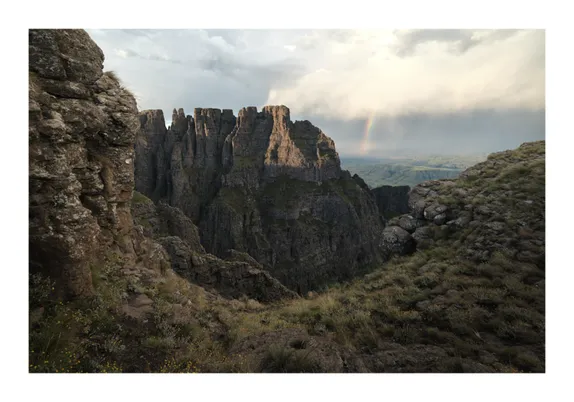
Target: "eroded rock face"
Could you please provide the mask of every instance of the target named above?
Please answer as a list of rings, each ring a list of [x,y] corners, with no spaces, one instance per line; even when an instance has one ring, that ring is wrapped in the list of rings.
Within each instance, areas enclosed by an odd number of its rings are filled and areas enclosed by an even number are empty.
[[[339,158],[332,140],[309,122],[291,122],[288,108],[284,106],[266,106],[260,113],[253,107],[242,108],[236,118],[228,110],[196,109],[193,117],[185,116],[183,110],[174,111],[172,125],[165,135],[163,143],[156,147],[156,153],[163,153],[163,157],[157,157],[156,170],[166,173],[162,182],[156,180],[154,190],[142,186],[141,191],[155,201],[162,199],[181,210],[199,226],[203,245],[207,251],[223,258],[229,248],[248,253],[283,283],[292,289],[304,292],[326,281],[351,277],[370,264],[382,261],[382,225],[373,195],[362,181],[341,170]],[[157,134],[146,122],[138,135],[148,138],[156,138]],[[150,168],[136,174],[159,176]],[[149,152],[142,151],[143,166]],[[139,164],[139,149],[136,154]]]
[[[415,251],[416,247],[415,242],[410,234],[405,230],[400,227],[394,226],[389,226],[384,229],[383,234],[383,241],[385,245],[385,248],[389,249],[392,253],[399,255],[406,255],[411,253]]]
[[[113,74],[104,74],[102,70],[104,55],[84,30],[30,30],[29,77],[29,164],[30,266],[31,272],[41,271],[55,280],[60,294],[69,297],[88,295],[92,292],[90,265],[94,264],[107,251],[112,250],[135,256],[134,243],[137,248],[146,240],[135,235],[129,206],[134,184],[134,140],[139,127],[136,102],[132,95],[123,89]],[[145,254],[154,247],[150,246],[140,252]]]
[[[389,219],[409,212],[409,204],[408,206],[410,187],[408,186],[382,186],[373,189],[372,191],[375,196],[379,210],[386,219]]]
[[[143,228],[145,235],[155,239],[164,247],[170,257],[172,267],[175,272],[193,282],[204,287],[214,289],[224,296],[237,298],[245,296],[265,302],[296,297],[295,293],[289,290],[273,277],[258,263],[252,257],[234,250],[227,250],[227,258],[223,260],[213,255],[206,253],[200,242],[199,231],[189,217],[185,216],[181,210],[170,206],[161,201],[156,206],[151,200],[136,192],[132,205],[132,211],[135,222]]]
[[[148,110],[140,113],[140,122],[141,126],[136,143],[136,190],[149,197],[155,202],[163,200],[180,209],[196,223],[199,219],[201,210],[215,195],[220,187],[222,167],[222,156],[225,140],[235,125],[236,119],[231,110],[207,109],[195,109],[194,116],[186,116],[183,109],[174,110],[172,116],[172,124],[167,130],[162,110]]]

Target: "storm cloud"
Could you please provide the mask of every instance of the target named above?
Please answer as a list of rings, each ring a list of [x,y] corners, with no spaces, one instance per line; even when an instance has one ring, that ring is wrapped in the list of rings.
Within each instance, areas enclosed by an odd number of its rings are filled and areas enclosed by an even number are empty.
[[[242,107],[281,104],[289,106],[293,119],[308,119],[334,139],[339,153],[351,155],[360,153],[360,143],[365,137],[366,119],[374,120],[366,153],[381,156],[401,149],[426,150],[441,153],[490,152],[518,146],[521,142],[545,138],[545,33],[539,30],[192,30],[87,30],[106,55],[105,69],[115,71],[136,96],[140,109],[163,109],[168,118],[173,108],[183,107],[190,115],[195,107],[231,108],[236,112]]]

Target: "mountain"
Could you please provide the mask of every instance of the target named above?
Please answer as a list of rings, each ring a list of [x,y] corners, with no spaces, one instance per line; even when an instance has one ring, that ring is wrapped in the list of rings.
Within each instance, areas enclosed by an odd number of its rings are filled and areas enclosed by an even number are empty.
[[[137,190],[156,202],[160,200],[183,211],[200,229],[201,242],[207,251],[222,258],[232,250],[247,253],[288,288],[300,293],[315,289],[328,282],[350,278],[383,261],[388,255],[381,241],[383,226],[374,197],[362,180],[342,170],[333,141],[308,121],[291,122],[289,109],[284,106],[266,106],[259,113],[255,107],[242,108],[236,118],[230,110],[208,109],[194,109],[194,117],[185,115],[183,109],[173,111],[171,126],[167,130],[161,110],[144,111],[140,113],[141,126],[136,142],[135,176]]]
[[[243,108],[236,117],[228,110],[196,109],[192,117],[177,109],[171,127],[165,127],[161,111],[138,111],[134,97],[112,72],[103,72],[103,53],[83,30],[29,30],[29,372],[360,372],[545,372],[545,142],[526,143],[516,149],[493,154],[453,179],[426,181],[408,189],[383,188],[373,192],[361,178],[342,170],[333,141],[309,122],[291,122],[287,107]]]

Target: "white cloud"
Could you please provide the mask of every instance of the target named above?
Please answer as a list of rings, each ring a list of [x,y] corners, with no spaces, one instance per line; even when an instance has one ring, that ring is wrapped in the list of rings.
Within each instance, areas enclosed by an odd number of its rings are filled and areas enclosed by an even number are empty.
[[[408,43],[413,49],[410,55],[399,57],[396,50],[405,32],[358,31],[334,38],[323,32],[317,32],[299,39],[309,51],[304,61],[311,71],[294,81],[272,88],[266,103],[289,105],[295,113],[304,112],[322,115],[326,117],[365,118],[372,112],[389,116],[406,114],[414,112],[437,113],[485,108],[504,109],[520,108],[535,109],[544,108],[544,31],[527,31],[513,34],[490,32],[461,32],[461,39],[456,38],[454,31],[441,33],[442,37],[430,40],[421,37],[418,42]],[[318,58],[329,72],[313,67]],[[437,36],[438,32],[430,32],[431,36]]]
[[[128,57],[128,52],[122,49],[114,49],[114,53],[118,56],[125,59],[126,58]]]
[[[231,107],[236,110],[242,107],[263,104],[283,104],[290,107],[293,115],[319,115],[327,118],[362,119],[373,113],[382,116],[402,116],[413,112],[430,114],[481,109],[544,109],[545,76],[543,31],[435,30],[384,31],[378,30],[325,30],[313,31],[291,30],[177,30],[127,31],[91,30],[91,34],[106,54],[106,68],[116,70],[131,89],[141,94],[140,107],[174,107],[173,103],[186,98],[192,104],[187,107]]]

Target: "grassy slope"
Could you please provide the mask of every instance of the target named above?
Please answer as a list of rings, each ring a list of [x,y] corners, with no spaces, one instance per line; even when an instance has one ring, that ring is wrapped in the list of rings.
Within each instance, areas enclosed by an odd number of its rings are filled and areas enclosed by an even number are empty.
[[[518,261],[507,249],[494,252],[486,262],[472,262],[463,258],[466,247],[477,239],[488,234],[488,221],[470,230],[461,231],[437,243],[436,247],[414,255],[394,260],[380,270],[350,284],[342,285],[309,300],[303,299],[275,309],[265,310],[255,317],[249,312],[238,318],[241,326],[253,325],[255,331],[264,332],[278,327],[303,326],[312,334],[325,327],[334,341],[349,348],[359,355],[376,353],[399,344],[407,348],[403,361],[408,359],[408,351],[428,347],[439,347],[447,353],[433,365],[404,364],[403,371],[544,371],[545,308],[544,297],[544,265]],[[526,145],[514,151],[491,155],[488,161],[473,168],[448,191],[452,194],[463,188],[466,197],[456,200],[465,204],[497,206],[491,201],[511,192],[512,196],[504,197],[499,216],[504,218],[509,237],[515,235],[517,239],[532,238],[536,232],[544,231],[543,209],[544,205],[544,142]],[[543,248],[532,251],[543,255]],[[441,198],[452,197],[445,193]]]
[[[278,371],[321,371],[318,361],[328,352],[302,340],[296,347],[268,341],[270,335],[282,331],[301,331],[309,333],[314,341],[345,352],[346,371],[360,370],[351,360],[358,357],[363,363],[363,371],[426,372],[490,371],[503,372],[540,372],[545,370],[545,325],[544,266],[519,261],[506,250],[497,250],[484,262],[472,262],[464,258],[466,248],[489,233],[482,224],[470,230],[463,230],[438,242],[433,248],[391,261],[376,271],[351,283],[339,284],[320,294],[285,303],[262,305],[251,300],[225,300],[171,274],[152,281],[143,281],[118,274],[122,262],[112,255],[106,267],[94,267],[98,296],[92,300],[63,304],[50,298],[50,283],[35,278],[31,285],[30,370],[42,372],[82,371],[227,372]],[[527,145],[511,152],[492,155],[487,162],[467,171],[463,178],[457,180],[452,194],[440,195],[445,201],[483,205],[499,205],[507,230],[522,239],[530,239],[544,228],[544,182],[544,142]],[[147,322],[125,318],[120,312],[126,296],[136,290],[155,300]],[[250,338],[265,349],[264,356],[237,346]],[[464,190],[465,199],[457,199],[455,189]]]

